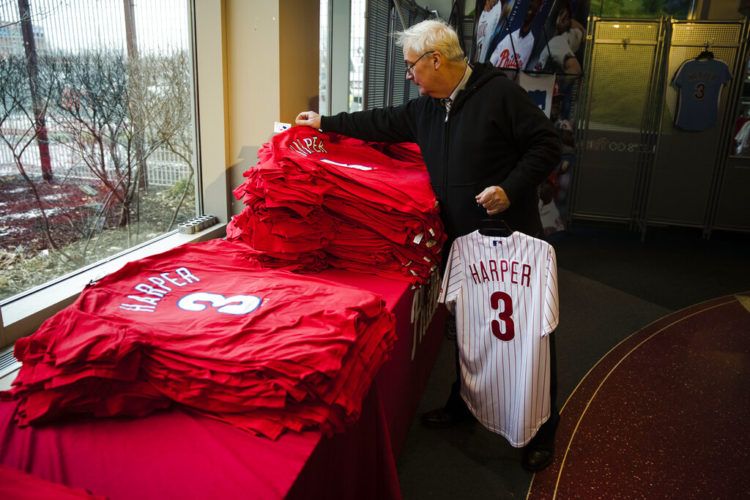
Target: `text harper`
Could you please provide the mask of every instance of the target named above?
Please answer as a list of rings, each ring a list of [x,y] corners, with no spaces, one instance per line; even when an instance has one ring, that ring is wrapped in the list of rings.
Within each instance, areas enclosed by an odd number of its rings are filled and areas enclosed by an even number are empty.
[[[142,295],[128,295],[127,298],[136,303],[121,303],[119,307],[125,310],[139,312],[155,312],[158,302],[177,287],[182,287],[188,284],[201,281],[187,267],[179,267],[174,270],[172,274],[168,272],[161,273],[156,276],[150,276],[145,279],[150,283],[139,283],[132,288]]]
[[[486,261],[479,261],[479,263],[470,263],[469,268],[473,282],[476,284],[492,281],[503,282],[509,281],[510,283],[530,287],[531,265],[513,260],[501,259],[497,260],[493,259],[489,259]]]

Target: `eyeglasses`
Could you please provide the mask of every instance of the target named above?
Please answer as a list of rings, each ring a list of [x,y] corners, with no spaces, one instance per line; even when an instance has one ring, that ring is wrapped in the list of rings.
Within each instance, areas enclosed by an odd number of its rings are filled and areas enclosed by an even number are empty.
[[[425,52],[423,54],[419,56],[419,58],[411,64],[406,67],[405,72],[405,78],[408,78],[410,76],[414,76],[413,70],[417,63],[424,57],[429,54],[431,54],[435,51],[433,50]]]

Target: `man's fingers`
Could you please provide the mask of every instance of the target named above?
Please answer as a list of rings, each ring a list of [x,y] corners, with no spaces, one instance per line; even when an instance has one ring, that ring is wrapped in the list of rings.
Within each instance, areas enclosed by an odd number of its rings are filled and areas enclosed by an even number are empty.
[[[315,128],[320,128],[320,121],[321,119],[319,114],[313,111],[305,111],[298,114],[295,120],[295,125],[308,126]]]
[[[478,203],[483,204],[490,200],[492,194],[492,190],[490,186],[479,193],[476,197]]]
[[[298,114],[295,120],[296,124],[308,124],[313,120],[315,115],[314,112],[310,111],[305,111]]]

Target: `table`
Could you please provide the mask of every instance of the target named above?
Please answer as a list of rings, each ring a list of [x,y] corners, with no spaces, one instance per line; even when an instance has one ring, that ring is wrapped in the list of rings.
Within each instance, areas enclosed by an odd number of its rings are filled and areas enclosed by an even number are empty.
[[[407,282],[328,269],[320,277],[370,290],[381,295],[396,317],[398,339],[389,360],[383,365],[364,401],[360,419],[344,433],[326,437],[319,432],[287,433],[275,441],[256,436],[223,423],[180,409],[164,411],[142,418],[79,419],[38,427],[17,428],[12,419],[14,403],[0,402],[0,463],[43,478],[114,499],[213,498],[400,498],[395,461],[404,444],[408,429],[441,343],[445,313],[442,308],[435,310],[436,286],[413,290]]]

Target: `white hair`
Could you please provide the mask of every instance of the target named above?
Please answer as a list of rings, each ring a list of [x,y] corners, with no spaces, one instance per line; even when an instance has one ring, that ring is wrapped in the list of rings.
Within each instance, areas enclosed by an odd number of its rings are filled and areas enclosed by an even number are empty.
[[[439,52],[449,60],[461,60],[465,57],[456,32],[448,24],[441,20],[434,20],[432,19],[423,21],[412,26],[403,31],[395,33],[395,39],[396,45],[403,47],[404,51],[412,51],[419,54],[433,50]]]

